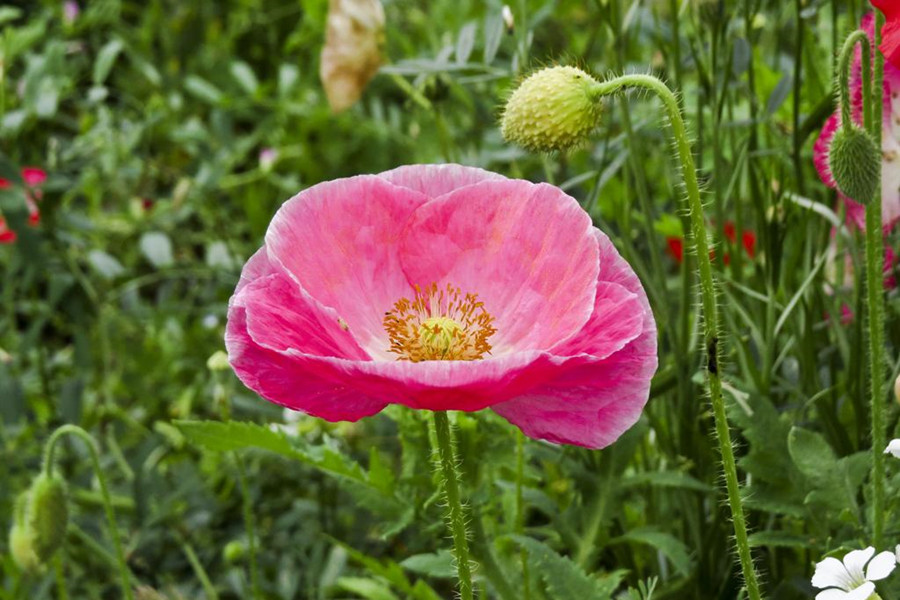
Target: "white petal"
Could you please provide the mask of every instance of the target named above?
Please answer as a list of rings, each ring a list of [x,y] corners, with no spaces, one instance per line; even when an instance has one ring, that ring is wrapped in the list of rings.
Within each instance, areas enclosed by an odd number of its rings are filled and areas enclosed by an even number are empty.
[[[891,454],[895,457],[900,458],[900,439],[892,439],[883,452],[886,454]]]
[[[844,600],[848,597],[849,593],[841,590],[832,588],[818,593],[815,598],[815,600]]]
[[[817,588],[836,587],[840,587],[846,590],[851,589],[850,585],[850,578],[845,567],[842,562],[832,557],[828,557],[816,564],[815,571],[812,580],[812,585]]]
[[[889,551],[884,551],[875,556],[869,563],[866,570],[866,581],[877,581],[886,578],[894,569],[896,565],[896,559],[893,553]]]
[[[852,551],[845,556],[843,560],[844,565],[851,578],[856,581],[860,582],[864,581],[864,565],[871,559],[875,552],[875,548],[870,546],[862,550],[856,550]]]
[[[871,595],[875,592],[875,584],[871,582],[866,582],[850,592],[845,596],[845,600],[868,600]]]

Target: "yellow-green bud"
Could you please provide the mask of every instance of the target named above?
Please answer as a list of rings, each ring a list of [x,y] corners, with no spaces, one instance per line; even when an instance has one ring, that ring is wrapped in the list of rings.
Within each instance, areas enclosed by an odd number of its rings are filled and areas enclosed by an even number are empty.
[[[65,484],[61,479],[42,473],[33,482],[30,488],[17,499],[14,522],[10,532],[9,540],[12,554],[16,562],[23,570],[32,571],[37,570],[50,559],[63,542],[68,522],[68,504]]]
[[[877,189],[881,164],[881,154],[870,136],[857,125],[841,126],[833,137],[829,153],[829,165],[838,188],[843,194],[859,203],[868,204],[872,199]]]
[[[212,371],[222,371],[227,370],[230,368],[227,354],[223,350],[218,350],[209,357],[207,361],[207,368]]]
[[[233,540],[228,542],[223,549],[223,557],[226,563],[232,564],[243,560],[246,553],[246,545],[241,541],[237,540]]]
[[[26,526],[34,531],[35,539],[35,552],[43,561],[47,561],[63,543],[68,523],[68,503],[65,483],[59,478],[42,473],[34,481],[29,492],[29,497],[26,509]]]
[[[19,495],[16,501],[14,511],[14,521],[9,534],[9,543],[11,555],[18,566],[24,571],[32,572],[40,570],[42,563],[34,550],[35,546],[33,532],[26,525],[25,515],[28,498],[28,491]]]
[[[501,130],[505,139],[531,150],[548,152],[566,150],[584,142],[597,125],[601,110],[601,100],[595,90],[598,83],[594,78],[578,68],[565,66],[543,68],[529,76],[512,94],[507,102],[502,119]]]

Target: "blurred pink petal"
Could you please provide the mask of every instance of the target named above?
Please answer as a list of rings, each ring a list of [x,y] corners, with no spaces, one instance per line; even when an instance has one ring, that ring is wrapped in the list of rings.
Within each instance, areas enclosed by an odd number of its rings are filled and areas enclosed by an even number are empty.
[[[31,187],[36,187],[42,185],[46,180],[46,172],[40,168],[34,167],[22,167],[21,174],[26,186]]]

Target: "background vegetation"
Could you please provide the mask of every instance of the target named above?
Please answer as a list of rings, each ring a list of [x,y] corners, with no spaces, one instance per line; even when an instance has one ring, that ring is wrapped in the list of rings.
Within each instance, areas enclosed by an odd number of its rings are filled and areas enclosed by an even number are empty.
[[[863,1],[518,0],[510,3],[516,27],[505,28],[499,2],[386,0],[385,65],[354,109],[332,115],[317,75],[328,2],[324,0],[90,0],[69,23],[59,2],[20,0],[0,9],[0,176],[16,182],[22,165],[45,169],[40,226],[29,228],[21,188],[0,191],[0,209],[19,237],[0,250],[0,522],[7,526],[15,497],[38,471],[43,441],[61,423],[79,424],[98,438],[133,578],[170,598],[251,598],[250,559],[258,563],[260,598],[450,598],[453,586],[449,548],[433,481],[425,416],[399,407],[359,423],[333,425],[305,417],[274,433],[265,424],[284,422],[281,411],[245,389],[229,371],[208,368],[207,359],[222,348],[225,311],[243,262],[259,246],[268,221],[283,200],[319,181],[412,163],[453,161],[559,185],[580,201],[638,272],[651,298],[660,329],[660,369],[642,422],[608,450],[588,451],[518,439],[516,430],[490,413],[456,416],[481,587],[490,598],[521,599],[526,582],[534,599],[639,597],[666,598],[736,599],[739,588],[707,401],[703,396],[691,256],[676,260],[683,215],[676,211],[678,184],[658,104],[644,96],[610,101],[594,143],[567,156],[537,157],[505,144],[498,133],[498,108],[520,75],[548,62],[574,63],[597,73],[653,70],[681,92],[707,197],[726,323],[727,391],[757,561],[771,599],[810,598],[812,565],[828,552],[867,546],[868,423],[863,322],[859,234],[832,235],[842,211],[814,171],[811,145],[832,107],[833,54],[867,9]],[[60,573],[72,598],[121,598],[100,496],[82,445],[61,448],[61,469],[70,483],[73,515],[61,562],[38,576],[20,573],[0,538],[0,599],[57,598]],[[888,539],[897,539],[898,464],[888,463]],[[887,317],[890,365],[897,375],[898,293],[890,291]],[[257,553],[248,538],[241,486],[252,505]],[[232,424],[177,427],[176,419],[220,419],[230,414]],[[273,165],[259,159],[266,147],[278,151]],[[839,259],[828,259],[835,238]]]

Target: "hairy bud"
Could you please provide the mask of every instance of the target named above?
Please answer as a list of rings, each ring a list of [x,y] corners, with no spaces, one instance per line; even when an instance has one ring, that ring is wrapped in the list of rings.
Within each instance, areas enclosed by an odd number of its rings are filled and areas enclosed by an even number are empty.
[[[572,67],[557,66],[543,69],[532,74],[513,92],[506,105],[502,119],[501,130],[505,139],[531,150],[548,152],[566,150],[584,142],[597,125],[601,109],[600,97],[595,91],[598,82],[582,70]]]
[[[13,525],[10,531],[9,541],[12,555],[16,562],[23,570],[30,571],[39,570],[53,555],[63,543],[68,522],[68,504],[65,484],[61,479],[42,473],[35,479],[30,488],[19,497],[17,501]]]
[[[868,204],[876,192],[879,180],[879,171],[881,167],[881,155],[872,138],[862,129],[854,125],[839,127],[833,138],[829,153],[829,164],[838,188],[844,195],[862,204]]]

